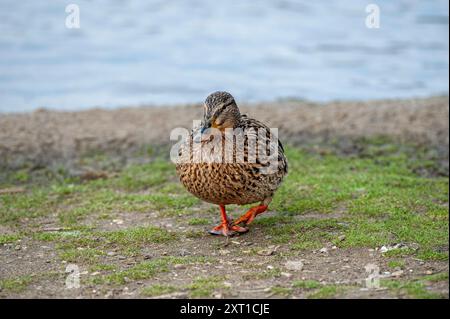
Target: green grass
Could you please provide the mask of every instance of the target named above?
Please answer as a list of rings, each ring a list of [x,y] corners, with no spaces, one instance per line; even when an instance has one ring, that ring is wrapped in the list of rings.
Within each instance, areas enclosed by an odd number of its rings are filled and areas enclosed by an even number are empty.
[[[363,156],[343,158],[332,154],[319,155],[291,148],[286,148],[291,171],[275,196],[270,210],[279,212],[276,216],[260,217],[255,220],[255,225],[261,226],[267,234],[271,235],[273,243],[284,244],[290,243],[293,250],[316,249],[330,241],[343,248],[360,247],[372,248],[399,242],[419,244],[419,250],[408,253],[425,260],[448,260],[448,251],[441,251],[448,241],[448,209],[445,205],[448,200],[448,178],[442,177],[427,178],[417,175],[411,167],[408,157],[397,148],[383,146],[382,141],[374,140],[374,148],[368,147]],[[176,180],[174,165],[161,159],[151,163],[129,166],[113,177],[80,183],[68,178],[55,180],[47,187],[31,188],[25,193],[0,195],[0,203],[4,209],[0,210],[0,223],[6,224],[41,216],[57,211],[61,226],[77,228],[86,217],[94,215],[99,219],[112,218],[116,212],[138,213],[153,210],[166,217],[183,216],[192,214],[191,208],[200,206],[200,201],[186,192]],[[173,236],[160,233],[144,234],[139,230],[108,235],[109,239],[123,244],[148,235],[161,243]],[[186,221],[190,225],[207,225],[211,223],[209,218],[197,216]],[[307,219],[297,220],[296,217],[311,213],[323,215],[324,219]],[[342,215],[337,218],[326,218],[327,214],[337,212]],[[337,239],[341,234],[347,238],[340,243]],[[390,251],[387,256],[395,253]]]
[[[30,192],[11,194],[6,194],[0,195],[0,208],[0,224],[15,224],[20,220],[26,218],[34,218],[48,214],[48,209],[54,205],[55,205],[55,199],[49,196],[50,194],[48,189],[33,188]]]
[[[344,286],[334,285],[327,285],[322,287],[307,295],[308,300],[309,299],[329,299],[336,298],[348,288]]]
[[[0,234],[0,245],[8,243],[13,243],[20,239],[21,239],[22,236],[18,234]]]
[[[381,281],[382,286],[387,287],[393,292],[398,295],[406,294],[408,297],[416,299],[439,299],[443,297],[440,294],[432,292],[428,290],[423,282],[418,280],[412,281],[385,280]]]
[[[84,263],[93,264],[97,262],[100,256],[106,255],[103,251],[97,249],[80,247],[76,249],[71,248],[62,250],[59,255],[60,259],[64,260],[68,262],[79,263]]]
[[[106,255],[106,251],[115,251],[124,255],[133,256],[137,256],[141,254],[141,249],[149,245],[156,244],[165,244],[178,238],[177,233],[171,233],[164,229],[153,226],[137,227],[113,231],[95,231],[90,228],[71,231],[51,232],[38,232],[31,234],[34,239],[45,242],[53,242],[58,252],[60,259],[71,262],[85,263],[91,265],[99,261],[101,257]]]
[[[228,289],[223,283],[223,278],[216,276],[209,276],[211,277],[199,278],[195,279],[191,284],[186,286],[190,293],[190,297],[195,298],[202,298],[211,297],[214,291],[220,289]]]
[[[311,289],[315,289],[320,287],[321,286],[320,282],[313,280],[307,280],[301,281],[297,280],[292,283],[292,285],[294,288]]]
[[[110,264],[96,264],[89,267],[89,271],[92,273],[97,272],[114,271],[118,270],[117,269],[117,266]]]
[[[445,281],[448,286],[448,280],[449,276],[448,272],[443,272],[424,276],[410,280],[394,280],[384,279],[381,281],[381,285],[390,289],[390,291],[396,295],[401,296],[405,296],[409,298],[420,299],[436,299],[447,298],[445,294],[443,295],[439,293],[431,291],[427,288],[427,283],[432,283],[441,282]]]
[[[177,238],[177,233],[171,233],[164,229],[157,227],[149,226],[147,227],[139,227],[116,231],[106,232],[99,233],[99,235],[112,242],[117,244],[122,245],[128,246],[133,245],[151,243],[166,243],[173,240]]]
[[[404,268],[405,262],[402,260],[392,260],[388,262],[388,267],[395,269],[396,268]]]
[[[203,203],[188,193],[178,181],[173,164],[162,157],[145,164],[134,164],[123,167],[103,154],[95,154],[81,162],[87,165],[101,165],[109,173],[107,178],[87,181],[69,175],[67,168],[29,170],[25,169],[13,172],[0,172],[1,177],[6,176],[0,183],[4,187],[23,186],[26,192],[0,195],[0,223],[14,234],[0,234],[0,244],[13,243],[20,239],[35,241],[40,245],[54,246],[60,259],[86,266],[99,274],[90,279],[100,284],[122,285],[130,281],[152,278],[168,272],[175,263],[200,263],[205,261],[197,258],[168,256],[142,261],[143,251],[155,251],[157,256],[187,242],[194,244],[215,243],[207,248],[223,246],[222,240],[209,237],[200,227],[176,228],[180,226],[212,226],[219,221],[219,212],[216,206]],[[408,146],[395,145],[381,139],[362,140],[360,153],[350,156],[340,156],[331,152],[317,153],[286,146],[286,152],[289,162],[289,174],[275,195],[269,209],[274,214],[258,216],[243,240],[252,241],[252,233],[259,234],[265,238],[260,246],[275,244],[288,248],[282,252],[288,256],[319,249],[330,243],[341,249],[374,248],[403,242],[408,248],[389,251],[382,255],[390,269],[405,268],[407,259],[416,258],[426,261],[448,261],[448,209],[449,181],[447,176],[417,174],[424,170],[439,171],[420,148],[416,153],[408,151]],[[275,293],[281,296],[297,289],[305,290],[311,298],[332,298],[341,294],[346,288],[307,281],[293,281],[289,288],[279,285],[274,285]],[[427,284],[448,278],[448,274],[430,275],[428,280],[385,284],[396,293],[422,297],[435,296],[426,289]],[[223,280],[213,276],[195,280],[185,288],[192,297],[208,297],[215,291],[224,289]],[[140,214],[138,221],[148,217],[149,223],[167,219],[173,224],[173,231],[160,227],[126,223],[105,229],[116,218],[125,218],[131,214]],[[283,267],[277,264],[278,253],[273,256],[273,269],[259,268],[253,273],[245,273],[243,280],[279,280]],[[156,296],[170,290],[170,286],[156,285],[143,289],[142,295]],[[137,265],[125,267],[107,252],[112,252],[136,259]],[[259,258],[256,246],[238,246],[231,243],[230,249],[250,250],[249,256]],[[48,232],[41,230],[49,219],[53,226],[62,227],[61,231]],[[3,281],[3,286],[10,287],[26,283],[26,279]],[[238,216],[245,211],[245,207],[230,207],[229,211]],[[154,151],[143,149],[142,156]]]
[[[116,284],[117,285],[124,284],[128,282],[138,280],[151,278],[159,273],[168,271],[168,262],[163,259],[159,259],[141,263],[128,269],[119,271],[106,275],[99,277],[94,279],[94,283]]]
[[[16,278],[0,279],[0,287],[2,291],[4,291],[3,290],[17,293],[22,291],[26,289],[28,285],[32,282],[32,277],[28,275],[25,276],[17,277]]]
[[[183,264],[187,265],[199,263],[203,263],[208,259],[204,257],[189,256],[187,257],[178,257],[168,256],[156,259],[145,261],[126,269],[118,270],[108,274],[96,277],[92,280],[94,284],[102,284],[121,285],[133,281],[152,278],[158,274],[168,272],[171,266],[178,264]]]
[[[163,295],[172,293],[173,292],[177,291],[177,288],[169,285],[154,284],[154,285],[149,286],[144,288],[141,292],[142,295],[151,297]]]
[[[448,281],[449,277],[449,276],[448,272],[441,272],[443,273],[439,273],[425,276],[421,278],[421,280],[426,281],[433,282]]]
[[[397,154],[375,158],[340,158],[334,155],[321,156],[308,154],[298,150],[288,149],[288,155],[290,166],[290,173],[275,196],[271,209],[282,213],[281,225],[268,230],[276,243],[292,243],[293,249],[317,249],[325,242],[331,241],[342,247],[369,247],[373,248],[400,242],[419,244],[419,250],[413,253],[425,260],[448,260],[448,251],[442,252],[437,249],[448,244],[448,208],[444,205],[448,200],[448,178],[443,177],[427,178],[419,176],[410,169],[404,154]],[[311,220],[307,219],[299,221],[289,220],[286,216],[299,216],[310,213],[321,213],[324,217],[327,213],[332,213],[341,208],[342,216],[337,219]],[[259,223],[270,227],[276,221],[268,219]],[[339,234],[344,234],[347,238],[341,242],[336,240]]]

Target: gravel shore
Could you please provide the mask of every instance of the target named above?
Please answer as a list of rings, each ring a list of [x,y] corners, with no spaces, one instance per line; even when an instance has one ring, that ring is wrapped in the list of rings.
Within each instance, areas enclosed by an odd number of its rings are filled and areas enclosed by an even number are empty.
[[[53,111],[41,109],[31,113],[11,114],[0,114],[0,167],[6,168],[29,167],[43,167],[67,162],[93,152],[101,152],[126,156],[146,145],[166,145],[170,143],[169,136],[171,130],[176,127],[192,127],[192,120],[202,118],[202,108],[199,104],[162,107],[134,107],[110,110],[102,109],[74,112]],[[286,143],[299,144],[315,141],[348,140],[364,137],[387,136],[401,143],[412,143],[431,146],[448,158],[449,132],[449,96],[437,96],[428,98],[350,102],[343,101],[320,104],[303,101],[285,101],[247,105],[240,105],[241,111],[279,129],[281,139]]]

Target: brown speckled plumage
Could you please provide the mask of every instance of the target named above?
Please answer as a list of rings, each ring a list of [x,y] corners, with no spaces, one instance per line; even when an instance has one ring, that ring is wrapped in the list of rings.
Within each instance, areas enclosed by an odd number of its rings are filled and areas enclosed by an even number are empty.
[[[182,183],[190,193],[207,202],[224,206],[230,204],[244,205],[259,202],[266,207],[270,202],[274,193],[278,188],[287,172],[287,162],[281,142],[269,143],[257,138],[257,150],[261,149],[267,152],[271,149],[273,154],[277,150],[277,164],[272,166],[266,161],[262,161],[260,156],[256,154],[256,161],[249,160],[249,139],[256,138],[258,129],[264,129],[268,138],[271,134],[269,128],[262,123],[245,115],[241,115],[233,97],[227,92],[215,92],[206,98],[204,118],[200,127],[195,129],[191,132],[190,137],[179,149],[180,160],[177,164],[176,169]],[[233,161],[224,162],[226,142],[233,141],[232,137],[224,133],[226,129],[233,129],[243,137],[244,143],[233,143]],[[195,137],[209,127],[218,128],[221,132],[215,139],[201,142],[202,148],[191,150],[195,142]],[[217,152],[212,159],[210,149],[215,149],[222,144],[222,152]],[[210,161],[194,162],[194,157],[199,154]],[[244,161],[236,161],[239,155]]]

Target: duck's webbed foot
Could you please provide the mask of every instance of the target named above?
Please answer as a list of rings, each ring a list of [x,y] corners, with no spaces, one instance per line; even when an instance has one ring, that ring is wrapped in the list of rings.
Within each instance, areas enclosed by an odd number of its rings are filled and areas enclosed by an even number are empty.
[[[265,205],[261,204],[261,205],[250,208],[247,212],[231,224],[234,226],[244,223],[248,225],[252,222],[257,215],[262,213],[266,211],[268,207],[269,206]]]
[[[210,234],[215,235],[232,236],[238,233],[244,233],[248,231],[248,229],[247,228],[232,224],[231,223],[226,214],[225,207],[224,205],[220,205],[221,211],[221,216],[222,220],[221,224],[213,228],[209,231]]]
[[[209,231],[210,234],[215,235],[221,235],[229,237],[236,235],[238,233],[244,233],[248,231],[248,228],[241,227],[236,225],[230,225],[226,223],[227,224],[221,224],[213,228]]]

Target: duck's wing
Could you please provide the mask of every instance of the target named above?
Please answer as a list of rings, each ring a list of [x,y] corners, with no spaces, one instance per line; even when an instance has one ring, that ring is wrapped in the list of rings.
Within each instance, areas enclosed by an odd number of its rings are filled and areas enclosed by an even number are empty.
[[[246,115],[242,115],[241,120],[240,129],[241,127],[248,137],[257,138],[258,148],[265,149],[266,155],[270,157],[273,154],[277,154],[278,158],[278,172],[281,173],[286,174],[288,170],[288,165],[287,160],[285,156],[285,151],[283,146],[277,135],[273,134],[276,132],[270,130],[270,128],[263,123],[255,119],[251,118]],[[266,163],[261,162],[257,155],[256,160],[256,164],[263,166],[267,166],[268,165],[267,161]],[[244,152],[245,152],[247,156],[249,151],[247,147]],[[265,139],[260,139],[259,136],[264,136],[265,131]],[[249,145],[246,143],[246,147]],[[278,148],[277,150],[274,148]]]

